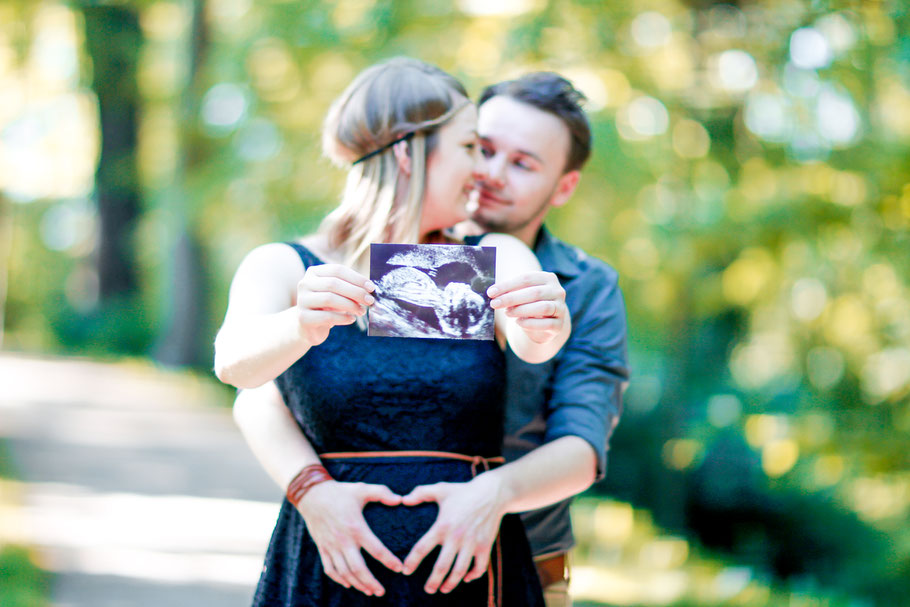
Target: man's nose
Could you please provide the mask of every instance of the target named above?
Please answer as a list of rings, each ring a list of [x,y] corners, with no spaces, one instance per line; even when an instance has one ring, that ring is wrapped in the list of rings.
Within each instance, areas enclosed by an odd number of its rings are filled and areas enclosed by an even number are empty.
[[[494,187],[501,187],[503,183],[504,168],[503,164],[496,156],[486,157],[481,153],[475,163],[474,178],[477,180]]]

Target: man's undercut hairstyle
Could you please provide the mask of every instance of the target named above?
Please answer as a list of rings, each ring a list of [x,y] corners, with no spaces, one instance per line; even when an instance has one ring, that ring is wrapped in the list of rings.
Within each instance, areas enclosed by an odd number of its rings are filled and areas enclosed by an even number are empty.
[[[502,95],[529,105],[558,117],[568,128],[571,138],[570,147],[564,171],[580,170],[590,156],[592,139],[590,126],[586,115],[581,106],[587,98],[565,78],[553,72],[536,72],[524,75],[516,79],[493,84],[484,89],[478,101],[478,108],[493,97]]]

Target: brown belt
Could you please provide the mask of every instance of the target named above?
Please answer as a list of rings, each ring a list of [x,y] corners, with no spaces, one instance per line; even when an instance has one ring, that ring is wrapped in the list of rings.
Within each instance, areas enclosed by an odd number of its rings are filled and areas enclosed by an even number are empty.
[[[544,589],[553,584],[562,581],[568,581],[566,565],[566,555],[563,553],[536,561],[535,562],[541,585]]]
[[[422,457],[460,460],[471,464],[472,476],[476,476],[479,472],[491,470],[492,465],[505,463],[502,456],[492,457],[471,456],[457,453],[434,451],[376,451],[374,452],[335,452],[318,454],[321,459],[335,460],[352,459],[376,459],[404,457]],[[502,549],[498,533],[492,548],[493,553],[487,568],[488,586],[488,594],[487,607],[501,607],[502,591]]]

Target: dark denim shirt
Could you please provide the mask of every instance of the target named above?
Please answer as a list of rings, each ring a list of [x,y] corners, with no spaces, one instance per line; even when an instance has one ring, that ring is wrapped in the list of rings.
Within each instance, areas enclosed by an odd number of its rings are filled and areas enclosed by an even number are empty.
[[[534,249],[543,269],[555,273],[566,292],[566,302],[572,316],[572,332],[567,342],[557,355],[548,362],[536,365],[523,362],[509,350],[506,359],[507,379],[504,454],[509,462],[543,444],[565,436],[579,436],[590,444],[597,455],[597,480],[603,478],[606,468],[606,455],[609,439],[622,411],[622,395],[629,376],[627,357],[625,304],[618,283],[618,273],[607,264],[554,237],[542,227]],[[543,509],[522,514],[534,555],[539,556],[567,551],[574,543],[569,516],[569,499]]]

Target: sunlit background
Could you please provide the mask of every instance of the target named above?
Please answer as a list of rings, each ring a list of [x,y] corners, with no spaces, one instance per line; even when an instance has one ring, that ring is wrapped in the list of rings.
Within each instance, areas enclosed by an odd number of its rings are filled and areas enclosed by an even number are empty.
[[[4,349],[32,352],[146,356],[171,365],[210,366],[212,339],[224,309],[228,282],[242,255],[258,244],[308,233],[334,204],[343,177],[319,155],[319,127],[329,103],[360,69],[384,57],[407,53],[437,64],[461,78],[475,95],[487,83],[539,68],[561,71],[586,93],[595,136],[595,151],[572,203],[552,214],[552,230],[617,267],[628,307],[633,378],[611,452],[609,476],[577,504],[574,592],[580,600],[613,605],[900,605],[910,593],[910,12],[904,2],[641,0],[610,4],[587,0],[336,1],[185,0],[96,3],[0,0],[0,343]],[[118,140],[115,154],[101,162],[102,134]]]

